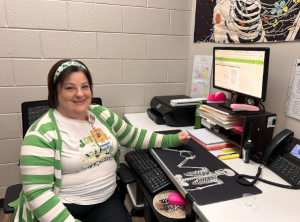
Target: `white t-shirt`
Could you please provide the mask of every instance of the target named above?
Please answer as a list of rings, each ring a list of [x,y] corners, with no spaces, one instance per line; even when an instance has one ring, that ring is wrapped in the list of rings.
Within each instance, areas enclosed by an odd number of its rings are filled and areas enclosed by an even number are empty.
[[[117,140],[115,138],[105,126],[88,110],[89,121],[76,120],[65,117],[56,110],[54,110],[54,115],[61,135],[62,143],[61,161],[62,167],[61,187],[58,196],[63,203],[72,203],[82,205],[89,205],[103,202],[109,198],[113,193],[116,187],[116,174],[117,164],[114,158],[115,153],[117,152],[118,146]],[[91,132],[94,126],[95,129],[101,128],[110,145],[107,149],[101,150],[97,144]]]

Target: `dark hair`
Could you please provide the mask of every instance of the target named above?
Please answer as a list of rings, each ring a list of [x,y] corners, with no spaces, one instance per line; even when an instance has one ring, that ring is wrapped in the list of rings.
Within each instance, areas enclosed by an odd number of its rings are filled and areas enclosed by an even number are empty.
[[[64,59],[66,60],[61,60],[54,64],[50,70],[48,76],[48,81],[47,79],[48,85],[48,104],[50,108],[57,108],[58,104],[58,85],[62,83],[68,77],[74,72],[79,72],[79,71],[83,72],[86,76],[88,80],[89,86],[91,90],[92,95],[93,93],[93,88],[92,90],[93,84],[91,75],[85,64],[80,61],[76,60]],[[83,65],[86,69],[76,66],[70,66],[64,69],[58,76],[54,82],[54,77],[57,70],[59,66],[68,61],[74,61],[79,63]]]

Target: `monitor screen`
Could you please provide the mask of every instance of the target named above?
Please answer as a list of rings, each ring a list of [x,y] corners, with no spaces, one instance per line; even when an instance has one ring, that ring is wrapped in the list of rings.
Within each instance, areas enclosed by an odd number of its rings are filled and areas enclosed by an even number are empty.
[[[269,59],[269,48],[241,47],[214,47],[213,54],[213,87],[216,88],[233,93],[240,94],[246,97],[255,99],[261,101],[265,101],[266,96],[267,82]]]

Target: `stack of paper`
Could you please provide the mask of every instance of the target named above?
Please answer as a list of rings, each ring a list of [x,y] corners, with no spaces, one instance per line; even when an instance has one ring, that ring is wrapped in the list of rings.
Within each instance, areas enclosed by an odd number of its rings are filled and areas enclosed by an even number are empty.
[[[216,124],[221,126],[226,129],[230,129],[234,127],[234,126],[243,125],[244,120],[243,119],[242,117],[235,115],[230,115],[229,112],[225,112],[206,105],[201,105],[200,108],[200,115],[208,121],[215,125]]]

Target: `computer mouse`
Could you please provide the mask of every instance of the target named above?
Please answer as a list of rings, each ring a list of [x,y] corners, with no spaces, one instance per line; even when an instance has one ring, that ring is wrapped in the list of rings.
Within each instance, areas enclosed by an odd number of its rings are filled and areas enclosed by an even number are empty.
[[[171,204],[176,205],[185,205],[185,200],[181,194],[179,193],[172,193],[168,195],[168,199]]]

